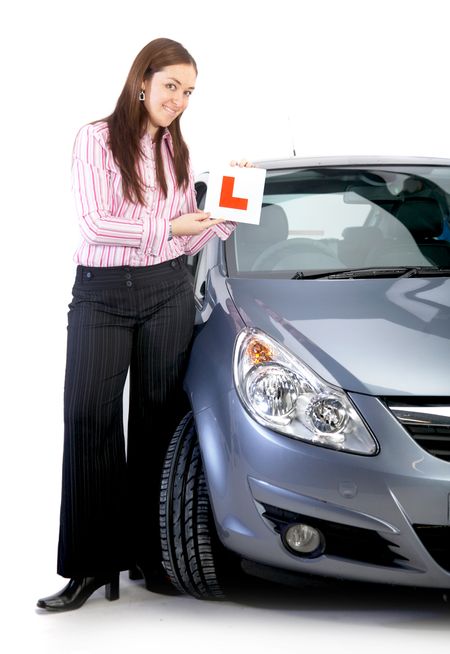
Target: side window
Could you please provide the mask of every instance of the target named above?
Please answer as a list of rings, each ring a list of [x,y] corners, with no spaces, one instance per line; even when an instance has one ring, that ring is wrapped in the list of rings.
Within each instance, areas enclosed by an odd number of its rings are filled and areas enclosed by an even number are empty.
[[[199,209],[203,210],[205,205],[206,195],[207,185],[203,182],[197,182],[195,183],[195,187],[197,198],[197,205]]]
[[[207,187],[204,182],[196,182],[195,187],[197,198],[197,206],[199,209],[203,209],[205,204],[206,193]],[[188,255],[186,258],[186,265],[191,274],[193,278],[195,278],[200,255],[199,253],[195,255]]]
[[[197,255],[198,259],[198,264],[196,270],[195,280],[194,287],[194,293],[195,303],[199,309],[203,304],[205,292],[206,279],[208,271],[206,251],[206,247]]]

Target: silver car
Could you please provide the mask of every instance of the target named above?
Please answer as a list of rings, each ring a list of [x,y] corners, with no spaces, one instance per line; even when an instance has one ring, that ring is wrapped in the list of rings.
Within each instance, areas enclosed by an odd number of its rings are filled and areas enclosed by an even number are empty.
[[[200,598],[224,598],[231,580],[243,572],[288,583],[307,574],[361,581],[449,589],[450,583],[450,160],[417,158],[356,158],[295,159],[259,163],[267,172],[260,225],[240,224],[227,242],[212,240],[199,256],[186,262],[195,269],[196,331],[184,386],[191,407],[173,438],[166,457],[161,494],[161,534],[165,569],[178,590]],[[200,207],[203,202],[209,177],[205,174],[196,185]]]

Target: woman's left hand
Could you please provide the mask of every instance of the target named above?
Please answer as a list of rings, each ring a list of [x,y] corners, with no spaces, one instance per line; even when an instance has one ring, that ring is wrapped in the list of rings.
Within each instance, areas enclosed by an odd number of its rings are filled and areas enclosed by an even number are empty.
[[[245,159],[241,159],[240,161],[234,160],[233,159],[230,163],[231,166],[248,167],[248,168],[255,167],[254,163]]]

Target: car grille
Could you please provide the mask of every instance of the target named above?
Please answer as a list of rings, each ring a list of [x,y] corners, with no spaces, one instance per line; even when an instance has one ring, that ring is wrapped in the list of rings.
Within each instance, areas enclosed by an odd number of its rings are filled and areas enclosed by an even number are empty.
[[[264,510],[263,517],[270,521],[277,533],[281,533],[285,526],[292,523],[305,523],[320,530],[325,538],[325,547],[324,554],[341,558],[390,567],[400,567],[402,561],[408,560],[394,551],[398,546],[381,536],[378,532],[363,528],[355,527],[302,515],[263,503]]]
[[[422,543],[436,562],[445,570],[450,572],[450,526],[417,525],[417,523],[414,527],[415,531]]]
[[[398,398],[394,400],[390,398],[386,400],[388,406],[393,413],[419,446],[434,456],[450,463],[450,405],[449,398],[445,398],[431,402],[425,398],[419,398],[414,401]]]

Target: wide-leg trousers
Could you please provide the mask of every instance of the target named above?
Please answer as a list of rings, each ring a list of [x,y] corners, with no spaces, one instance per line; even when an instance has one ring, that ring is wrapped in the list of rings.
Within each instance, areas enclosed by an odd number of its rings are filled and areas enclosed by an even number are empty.
[[[192,286],[182,258],[147,267],[78,267],[73,292],[73,299],[69,307],[67,357],[64,396],[64,441],[59,547],[57,572],[67,578],[102,575],[125,569],[136,563],[155,566],[161,559],[159,533],[159,488],[163,457],[172,433],[185,410],[182,383],[194,324],[194,308]],[[128,369],[130,373],[130,394],[127,447],[123,429],[123,392]]]

